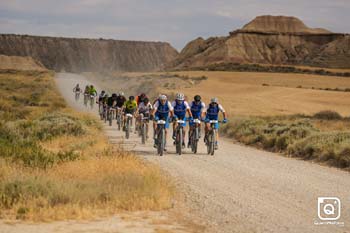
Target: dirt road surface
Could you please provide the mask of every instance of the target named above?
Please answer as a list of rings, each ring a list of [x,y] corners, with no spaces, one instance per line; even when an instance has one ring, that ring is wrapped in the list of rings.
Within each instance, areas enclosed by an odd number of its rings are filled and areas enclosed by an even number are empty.
[[[193,155],[187,148],[185,154],[181,156],[176,155],[174,146],[170,145],[172,140],[168,139],[168,153],[162,157],[157,156],[151,142],[143,146],[136,135],[132,135],[131,139],[127,141],[122,138],[124,133],[106,128],[106,132],[112,141],[121,142],[126,148],[134,151],[147,160],[157,164],[174,177],[182,190],[185,192],[186,202],[193,209],[189,215],[196,215],[207,221],[207,232],[350,232],[350,173],[338,169],[326,167],[306,161],[297,160],[235,144],[227,140],[222,140],[218,150],[214,156],[208,156],[205,152],[204,142],[201,142],[198,155]],[[341,201],[341,216],[337,221],[344,226],[334,225],[315,225],[319,223],[325,223],[318,218],[318,197],[338,197]],[[81,102],[77,107],[70,90],[77,81],[78,77],[67,74],[60,74],[56,79],[62,93],[73,107],[82,108]]]
[[[283,157],[283,156],[235,144],[226,139],[221,140],[219,147],[214,156],[210,156],[205,153],[204,143],[201,141],[198,154],[194,155],[186,148],[186,153],[180,156],[176,155],[170,139],[168,139],[168,153],[162,157],[156,156],[155,150],[150,142],[142,146],[139,139],[134,133],[129,141],[123,140],[123,133],[107,126],[105,131],[110,138],[111,143],[120,143],[127,149],[135,151],[140,157],[157,164],[172,175],[178,184],[179,191],[183,191],[186,205],[188,205],[191,211],[182,214],[189,217],[198,217],[206,223],[206,232],[279,232],[350,232],[350,174],[335,168],[331,168],[305,161]],[[338,197],[341,201],[341,217],[335,222],[339,225],[327,225],[327,221],[321,221],[318,217],[318,197]],[[69,74],[59,74],[56,79],[59,88],[69,104],[79,110],[90,111],[80,103],[76,103],[71,89],[78,81],[82,86],[86,82],[83,77]]]

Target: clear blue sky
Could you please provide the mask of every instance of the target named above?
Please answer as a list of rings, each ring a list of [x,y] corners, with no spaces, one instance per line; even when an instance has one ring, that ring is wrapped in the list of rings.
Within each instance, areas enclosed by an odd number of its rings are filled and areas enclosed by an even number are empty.
[[[211,1],[207,0],[0,0],[0,33],[10,33],[40,35],[77,37],[125,39],[130,40],[165,41],[169,42],[180,51],[187,42],[200,36],[205,38],[218,35],[227,35],[229,31],[239,28],[257,16],[266,14],[295,16],[301,19],[310,27],[323,27],[335,32],[350,32],[350,0],[215,0]]]

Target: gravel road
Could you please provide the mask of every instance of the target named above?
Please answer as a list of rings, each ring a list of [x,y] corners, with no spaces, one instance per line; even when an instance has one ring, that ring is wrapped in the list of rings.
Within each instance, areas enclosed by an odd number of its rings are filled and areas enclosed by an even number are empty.
[[[129,141],[124,140],[121,132],[106,127],[106,132],[110,138],[111,143],[122,143],[126,148],[134,151],[146,160],[157,164],[172,175],[185,195],[186,203],[192,211],[183,214],[189,217],[194,216],[201,218],[207,224],[207,232],[298,232],[350,232],[350,173],[338,169],[323,166],[306,161],[288,158],[279,155],[232,143],[227,139],[221,140],[219,149],[214,156],[210,156],[205,153],[204,143],[201,141],[198,155],[191,154],[187,148],[186,153],[181,156],[176,155],[174,146],[168,144],[168,153],[162,157],[156,156],[155,150],[150,143],[143,146],[137,136],[133,135]],[[318,197],[338,197],[341,201],[341,217],[336,221],[341,225],[318,225],[322,223],[328,223],[318,218]],[[77,81],[82,85],[86,82],[82,76],[67,74],[59,74],[56,79],[58,87],[69,103],[78,110],[88,110],[80,103],[76,104],[71,90]]]

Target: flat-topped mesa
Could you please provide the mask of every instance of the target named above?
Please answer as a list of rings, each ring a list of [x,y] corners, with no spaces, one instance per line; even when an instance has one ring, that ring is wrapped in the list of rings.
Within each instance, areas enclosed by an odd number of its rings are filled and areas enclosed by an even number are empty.
[[[287,16],[277,16],[265,15],[263,16],[259,16],[247,24],[241,29],[237,31],[243,32],[247,32],[278,33],[302,33],[309,34],[307,33],[314,34],[312,33],[319,34],[328,34],[333,32],[320,28],[310,28],[305,25],[301,20],[295,17]]]
[[[257,63],[279,65],[298,65],[317,66],[335,68],[350,68],[350,35],[342,33],[333,33],[324,29],[315,29],[307,27],[302,21],[294,17],[276,16],[259,16],[245,26],[241,29],[231,32],[229,36],[205,39],[199,38],[187,44],[173,63],[171,68],[180,69],[191,69],[199,67],[205,68],[220,63]]]
[[[46,68],[58,71],[78,72],[115,71],[151,71],[162,70],[166,63],[170,62],[179,54],[170,44],[163,42],[124,41],[126,40],[69,38],[55,37],[32,36],[7,34],[0,34],[0,54],[11,56],[28,56],[43,64]]]

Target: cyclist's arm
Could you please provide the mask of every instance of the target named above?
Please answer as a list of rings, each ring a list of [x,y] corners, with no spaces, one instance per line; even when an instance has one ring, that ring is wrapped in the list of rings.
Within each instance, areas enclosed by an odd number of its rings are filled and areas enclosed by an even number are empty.
[[[168,106],[170,111],[168,112],[170,112],[170,116],[171,118],[174,117],[174,109],[172,105],[171,106],[170,102],[168,102]]]
[[[203,120],[205,118],[206,112],[206,106],[204,102],[202,102],[201,117]]]
[[[221,111],[225,120],[227,118],[227,114],[224,108],[219,104],[219,106],[218,106],[220,111]]]
[[[192,119],[193,117],[189,104],[185,101],[184,103],[186,107],[186,110],[188,114]]]

